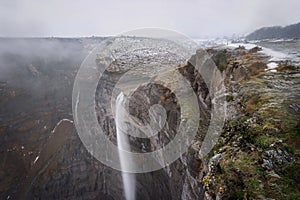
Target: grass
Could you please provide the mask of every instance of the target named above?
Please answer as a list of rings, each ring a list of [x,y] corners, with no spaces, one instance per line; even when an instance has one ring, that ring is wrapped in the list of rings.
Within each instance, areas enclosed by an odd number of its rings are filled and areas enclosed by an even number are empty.
[[[226,188],[222,199],[262,199],[266,198],[277,199],[300,199],[300,177],[299,173],[300,165],[295,162],[288,163],[274,168],[274,173],[278,174],[280,178],[268,175],[270,172],[262,165],[265,151],[270,148],[278,148],[287,150],[291,158],[295,158],[295,153],[300,151],[300,129],[299,114],[294,112],[290,107],[291,104],[300,104],[299,97],[293,90],[299,82],[298,77],[294,78],[285,73],[295,69],[293,67],[285,66],[281,70],[285,72],[272,73],[260,72],[261,63],[253,63],[251,71],[252,75],[249,80],[246,79],[239,82],[240,86],[238,95],[233,98],[233,94],[226,95],[226,101],[231,102],[237,109],[239,115],[226,121],[220,141],[213,150],[217,153],[221,148],[222,156],[218,169],[214,175],[216,181],[212,184],[211,191],[214,184],[217,192],[222,185]],[[288,80],[292,87],[287,89],[276,87]],[[223,55],[216,56],[220,65]]]
[[[288,143],[283,143],[283,147],[290,153],[294,154],[296,149],[296,147],[292,145],[286,144]]]
[[[260,184],[258,180],[254,178],[250,178],[248,187],[250,188],[247,188],[251,191],[254,191],[252,192],[259,190],[259,184]]]
[[[255,145],[263,149],[269,148],[268,147],[272,144],[268,141],[270,140],[268,136],[264,135],[261,136],[257,138],[256,137],[255,144]]]
[[[244,198],[244,192],[240,190],[236,190],[235,194],[235,198],[238,200],[243,200]]]
[[[260,166],[256,166],[256,168],[255,166],[253,170],[254,172],[254,173],[260,176],[265,176],[266,174],[265,170]]]
[[[281,177],[282,177],[278,182],[279,187],[283,189],[283,193],[285,194],[285,198],[288,199],[299,199],[300,197],[300,177],[299,164],[291,164],[286,167],[285,167],[281,173]]]
[[[226,101],[229,102],[233,101],[234,99],[234,98],[233,94],[227,94],[226,97]]]
[[[213,59],[218,69],[222,72],[225,70],[226,70],[227,66],[227,59],[226,50],[222,51],[219,51],[215,56],[214,54]]]

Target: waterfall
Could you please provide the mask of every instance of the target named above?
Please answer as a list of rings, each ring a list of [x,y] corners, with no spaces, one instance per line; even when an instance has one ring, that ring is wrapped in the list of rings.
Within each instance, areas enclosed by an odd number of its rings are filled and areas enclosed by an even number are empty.
[[[123,169],[128,165],[132,164],[133,161],[132,161],[131,157],[126,156],[126,154],[121,150],[130,151],[130,147],[128,135],[126,133],[126,128],[124,124],[124,120],[126,116],[126,111],[124,107],[125,100],[126,100],[123,93],[121,92],[118,96],[116,100],[116,118],[115,116],[117,135],[117,142],[119,150],[119,157],[122,170]],[[124,191],[126,200],[135,200],[135,174],[131,173],[127,173],[122,171],[122,175]]]

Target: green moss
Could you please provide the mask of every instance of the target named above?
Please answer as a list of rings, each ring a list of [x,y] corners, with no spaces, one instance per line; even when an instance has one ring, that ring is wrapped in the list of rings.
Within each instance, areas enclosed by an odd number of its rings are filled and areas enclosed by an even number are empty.
[[[299,185],[300,181],[299,176],[300,167],[294,153],[299,151],[300,145],[300,129],[299,116],[291,107],[292,104],[299,104],[299,96],[292,92],[275,87],[277,83],[281,84],[281,80],[286,79],[286,74],[274,74],[261,72],[256,76],[249,77],[251,79],[240,82],[241,86],[238,94],[233,101],[233,97],[230,93],[226,97],[226,102],[231,102],[237,109],[240,115],[228,121],[226,121],[220,142],[214,150],[217,152],[222,148],[222,159],[220,162],[220,169],[215,175],[217,184],[224,183],[228,189],[223,199],[260,199],[264,198],[279,199],[299,199],[300,195],[300,190]],[[291,165],[285,168],[279,167],[274,169],[275,173],[281,177],[279,178],[269,176],[266,168],[262,167],[264,150],[272,145],[270,144],[275,144],[274,148],[285,148],[295,160]]]
[[[282,192],[285,194],[285,198],[288,199],[299,199],[300,195],[300,173],[299,168],[300,168],[299,164],[289,164],[281,173],[281,178],[278,183],[280,188],[282,188]]]
[[[236,190],[235,194],[235,198],[238,200],[243,200],[244,198],[244,192],[240,190]]]
[[[234,166],[234,162],[231,160],[229,160],[228,165],[229,169],[233,169]]]
[[[284,143],[283,146],[288,152],[293,153],[295,152],[296,148],[297,147]]]
[[[256,93],[251,93],[247,94],[249,95],[246,102],[244,103],[245,111],[248,115],[251,115],[258,110],[266,103],[268,102],[268,99],[264,96],[260,94]]]
[[[251,178],[249,181],[249,187],[250,191],[257,191],[259,188],[259,181],[254,178]]]
[[[227,94],[226,97],[226,101],[229,102],[233,101],[234,99],[234,98],[233,94]]]
[[[250,72],[252,76],[258,75],[261,71],[262,73],[266,67],[266,64],[262,62],[255,62],[251,64],[248,68],[248,69]]]
[[[244,173],[251,173],[251,171],[250,171],[252,166],[251,164],[253,163],[253,159],[249,157],[247,156],[249,155],[240,155],[238,160],[236,161],[236,165],[237,169],[241,170]]]
[[[255,166],[253,170],[254,172],[254,173],[260,176],[264,176],[266,173],[264,169],[260,166],[256,166],[256,168]]]
[[[219,51],[215,56],[214,54],[213,59],[218,69],[222,72],[225,70],[226,70],[227,66],[227,61],[226,50],[222,51]]]
[[[247,192],[249,199],[252,199],[256,197],[258,193],[259,194],[261,193],[260,189],[261,190],[259,187],[260,183],[259,182],[256,178],[250,178],[248,182],[247,183]]]
[[[256,145],[261,148],[264,149],[268,148],[270,146],[269,137],[265,135],[263,135],[261,136],[257,138],[256,137],[255,144]]]

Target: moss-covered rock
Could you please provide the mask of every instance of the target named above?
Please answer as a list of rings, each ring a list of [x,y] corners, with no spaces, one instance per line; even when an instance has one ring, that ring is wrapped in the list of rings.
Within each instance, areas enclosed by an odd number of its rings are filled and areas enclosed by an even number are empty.
[[[255,52],[248,52],[241,54],[234,52],[240,49],[226,53],[228,66],[225,70],[227,87],[228,89],[226,98],[229,108],[235,110],[232,115],[229,115],[220,138],[213,151],[212,156],[222,154],[219,162],[214,164],[214,167],[209,167],[209,176],[204,180],[209,186],[207,193],[212,198],[217,197],[223,199],[298,199],[300,191],[297,182],[299,183],[300,159],[299,155],[300,149],[300,81],[299,77],[300,70],[296,65],[281,63],[276,73],[265,72],[266,60],[261,56]],[[220,53],[215,53],[215,59],[217,65],[222,68],[222,63],[226,63],[224,53],[221,49]],[[244,76],[237,70],[241,68],[245,70]]]

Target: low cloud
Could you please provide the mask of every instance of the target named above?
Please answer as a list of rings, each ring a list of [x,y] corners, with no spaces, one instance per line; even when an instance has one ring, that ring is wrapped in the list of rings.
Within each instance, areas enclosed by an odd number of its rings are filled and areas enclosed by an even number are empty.
[[[283,2],[279,0],[249,0],[190,0],[186,1],[180,0],[153,0],[149,1],[133,0],[113,0],[109,1],[99,0],[80,0],[76,1],[66,0],[55,0],[46,2],[35,0],[11,0],[0,2],[0,36],[17,37],[40,36],[38,37],[53,36],[70,37],[100,35],[115,35],[123,31],[141,27],[159,27],[177,30],[192,37],[203,37],[230,36],[233,34],[245,34],[263,26],[280,25],[286,25],[300,21],[300,12],[299,14],[300,1],[296,0],[288,0]]]

